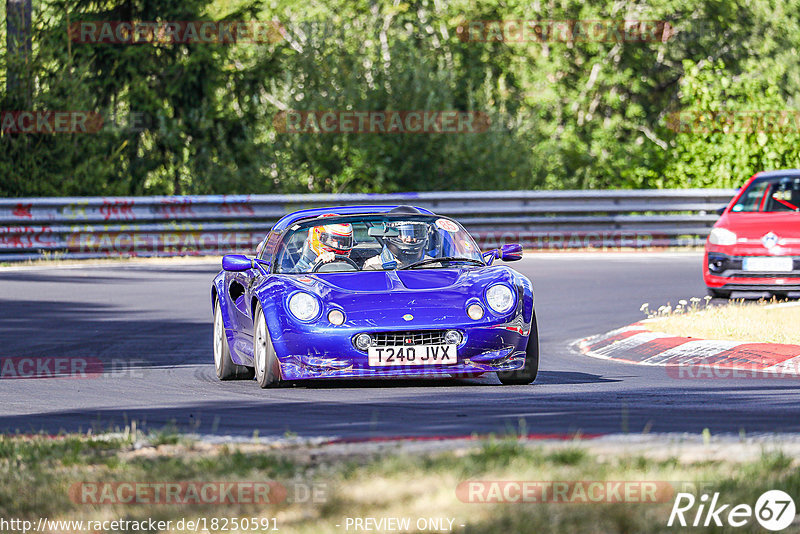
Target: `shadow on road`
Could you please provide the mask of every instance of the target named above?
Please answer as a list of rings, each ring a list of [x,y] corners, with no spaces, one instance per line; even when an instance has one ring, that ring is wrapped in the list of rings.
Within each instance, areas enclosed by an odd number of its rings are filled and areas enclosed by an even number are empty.
[[[13,377],[10,365],[17,365],[22,357],[38,361],[42,359],[66,359],[68,368],[73,361],[88,360],[91,370],[97,370],[98,366],[119,371],[156,366],[160,367],[211,362],[211,328],[210,317],[205,323],[171,319],[147,318],[147,314],[126,311],[122,305],[114,306],[115,297],[110,292],[107,303],[69,302],[53,300],[0,300],[0,338],[2,346],[1,359],[12,359],[11,363],[3,362],[0,373],[3,378]],[[52,372],[52,367],[36,368],[42,364],[38,363],[33,368],[33,378]]]
[[[512,435],[521,427],[531,434],[678,433],[699,433],[708,428],[712,434],[800,432],[800,384],[782,386],[781,400],[776,402],[773,391],[744,391],[734,385],[715,385],[714,389],[685,390],[678,387],[608,391],[565,392],[537,386],[499,387],[409,387],[403,391],[370,387],[340,391],[334,396],[318,390],[260,389],[253,383],[207,385],[207,395],[219,395],[222,390],[230,392],[224,399],[214,402],[168,401],[169,393],[161,398],[169,406],[125,409],[55,409],[27,415],[0,415],[0,431],[25,433],[93,430],[99,432],[123,428],[133,420],[144,432],[170,428],[185,432],[216,435],[279,437],[289,434],[303,437],[338,436],[361,438],[396,436],[468,436],[474,433]],[[737,417],[728,416],[734,410]]]

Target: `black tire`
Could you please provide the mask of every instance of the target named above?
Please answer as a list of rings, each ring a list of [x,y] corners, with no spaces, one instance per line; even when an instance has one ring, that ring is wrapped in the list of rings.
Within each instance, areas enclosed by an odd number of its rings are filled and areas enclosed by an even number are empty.
[[[274,349],[266,322],[260,303],[258,303],[254,317],[254,325],[253,340],[254,346],[253,354],[256,380],[261,388],[265,388],[278,385],[281,380],[280,369],[276,353]]]
[[[731,290],[724,290],[707,287],[708,295],[714,298],[729,299],[731,294]]]
[[[534,382],[538,373],[539,357],[538,329],[535,313],[535,311],[532,318],[531,329],[526,349],[526,356],[524,366],[520,369],[509,371],[503,371],[497,373],[498,378],[503,385],[526,385]]]
[[[222,319],[220,305],[217,300],[214,309],[214,321],[213,344],[215,371],[218,378],[222,380],[252,379],[254,375],[254,368],[240,365],[234,363],[231,358],[229,346]]]

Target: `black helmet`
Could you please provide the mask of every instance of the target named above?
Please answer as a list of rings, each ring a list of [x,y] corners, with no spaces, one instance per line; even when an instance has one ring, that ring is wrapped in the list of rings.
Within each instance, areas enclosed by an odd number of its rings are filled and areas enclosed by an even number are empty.
[[[405,264],[409,264],[418,261],[423,257],[428,235],[428,226],[426,223],[417,221],[399,221],[387,223],[387,227],[398,230],[398,235],[395,237],[390,237],[386,239],[386,246],[395,257],[396,259]]]

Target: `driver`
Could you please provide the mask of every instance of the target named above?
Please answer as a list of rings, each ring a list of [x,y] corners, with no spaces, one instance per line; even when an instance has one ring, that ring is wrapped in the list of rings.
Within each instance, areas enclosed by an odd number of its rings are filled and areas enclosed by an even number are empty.
[[[306,272],[320,263],[328,263],[333,261],[337,255],[348,257],[353,247],[354,242],[352,225],[348,223],[342,224],[333,224],[311,227],[302,249],[300,258],[296,265],[296,271],[301,272]],[[329,214],[324,217],[335,216],[335,214]]]
[[[419,261],[423,258],[428,240],[428,226],[425,222],[413,221],[399,221],[386,224],[387,229],[392,228],[398,231],[398,236],[383,238],[384,250],[378,255],[368,259],[364,264],[363,269],[368,270],[381,270],[398,268],[410,265]]]

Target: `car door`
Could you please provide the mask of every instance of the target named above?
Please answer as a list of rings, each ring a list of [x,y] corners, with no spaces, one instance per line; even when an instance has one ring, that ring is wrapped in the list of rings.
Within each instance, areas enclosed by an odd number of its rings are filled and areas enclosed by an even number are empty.
[[[252,339],[253,323],[248,303],[248,288],[251,283],[252,277],[251,270],[240,272],[227,272],[225,281],[230,304],[230,320],[233,327],[233,342],[230,348],[235,353],[234,360],[245,361],[252,359]]]
[[[254,322],[252,306],[252,299],[258,286],[264,281],[264,276],[258,268],[252,268],[245,271],[227,273],[226,282],[232,310],[231,320],[235,328],[234,333],[234,342],[232,348],[239,360],[251,366],[253,355],[253,338]],[[271,232],[266,239],[260,244],[257,250],[259,259],[265,259],[269,261],[271,249],[269,245],[272,234]]]

